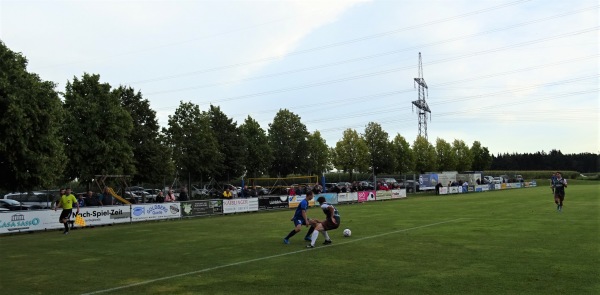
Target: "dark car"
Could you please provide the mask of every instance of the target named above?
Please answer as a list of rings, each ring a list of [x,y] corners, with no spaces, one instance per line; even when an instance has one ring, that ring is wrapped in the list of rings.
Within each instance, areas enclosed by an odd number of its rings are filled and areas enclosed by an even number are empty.
[[[399,188],[405,188],[407,193],[412,193],[418,191],[420,191],[419,187],[419,183],[414,181],[415,180],[406,180],[399,182]]]
[[[9,199],[0,199],[0,208],[4,208],[9,210],[11,211],[26,210],[30,210],[32,206],[22,204],[21,202],[15,200]]]

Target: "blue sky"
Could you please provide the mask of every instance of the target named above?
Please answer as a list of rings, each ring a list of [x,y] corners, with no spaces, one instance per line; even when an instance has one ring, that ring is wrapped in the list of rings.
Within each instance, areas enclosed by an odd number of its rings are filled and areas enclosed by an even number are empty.
[[[320,131],[329,146],[334,146],[348,127],[362,133],[369,122],[378,122],[392,139],[399,133],[412,143],[418,134],[418,115],[410,103],[419,98],[412,79],[418,76],[418,53],[422,53],[424,78],[429,86],[427,101],[433,113],[427,123],[429,141],[434,144],[438,137],[450,142],[460,138],[470,146],[477,139],[493,153],[525,153],[558,149],[565,153],[600,152],[599,85],[599,8],[596,0],[567,1],[517,0],[496,1],[456,0],[436,1],[96,1],[2,1],[0,5],[0,39],[12,50],[23,53],[29,60],[28,70],[58,84],[57,90],[63,91],[66,82],[87,73],[100,74],[101,80],[114,86],[128,85],[141,92],[150,103],[163,127],[181,101],[191,101],[206,111],[210,103],[217,105],[240,125],[248,115],[258,121],[266,131],[279,109],[286,108],[299,115],[310,132]]]

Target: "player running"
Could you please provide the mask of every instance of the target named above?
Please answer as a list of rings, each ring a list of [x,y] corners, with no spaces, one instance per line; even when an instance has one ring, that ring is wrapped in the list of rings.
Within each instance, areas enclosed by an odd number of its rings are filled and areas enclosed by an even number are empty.
[[[297,207],[294,215],[291,220],[294,224],[294,228],[283,240],[285,244],[289,244],[289,239],[301,230],[302,225],[309,226],[309,220],[306,213],[308,209],[309,205],[309,201],[313,199],[314,195],[312,191],[308,191],[306,194],[306,198],[300,202],[299,206]]]
[[[561,174],[560,172],[556,172],[555,177],[552,182],[552,186],[554,193],[554,200],[557,205],[557,211],[560,212],[562,211],[563,203],[565,195],[565,189],[567,186],[567,180],[562,178]]]
[[[317,220],[313,220],[311,221],[314,227],[314,231],[311,237],[311,243],[306,248],[315,248],[315,243],[318,237],[319,232],[321,232],[325,238],[324,245],[332,244],[332,242],[327,232],[329,230],[337,229],[339,227],[341,219],[338,210],[332,205],[327,203],[325,197],[321,196],[317,200],[326,216],[326,221],[320,222]]]

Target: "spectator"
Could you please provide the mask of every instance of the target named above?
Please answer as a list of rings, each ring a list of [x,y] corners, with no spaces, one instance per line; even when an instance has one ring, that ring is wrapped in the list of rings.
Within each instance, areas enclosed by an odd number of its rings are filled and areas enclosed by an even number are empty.
[[[440,188],[444,186],[439,182],[438,182],[435,187],[435,194],[438,195],[440,194]]]
[[[164,203],[165,199],[164,194],[163,196],[163,191],[159,191],[157,194],[156,198],[156,202],[159,203]]]
[[[166,197],[165,196],[164,202],[175,202],[176,199],[174,195],[174,191],[171,189],[169,189],[169,190]]]
[[[92,190],[88,191],[85,197],[85,205],[90,206],[98,206],[98,201],[97,196],[95,196],[93,192],[91,191]]]
[[[189,199],[187,193],[187,188],[184,186],[181,190],[179,194],[179,201],[188,201]]]
[[[232,197],[233,197],[231,192],[229,188],[230,187],[226,187],[224,193],[223,191],[223,195],[222,193],[224,199],[232,199]]]
[[[250,192],[248,188],[249,187],[245,185],[243,188],[241,194],[242,192],[242,197],[246,198],[251,197]]]
[[[478,178],[476,181],[477,185],[480,185],[481,184],[481,180]]]
[[[77,202],[80,208],[85,206],[85,200],[83,196],[83,194],[78,194],[77,198]],[[90,191],[88,191],[88,195],[91,196],[92,194],[92,192]]]

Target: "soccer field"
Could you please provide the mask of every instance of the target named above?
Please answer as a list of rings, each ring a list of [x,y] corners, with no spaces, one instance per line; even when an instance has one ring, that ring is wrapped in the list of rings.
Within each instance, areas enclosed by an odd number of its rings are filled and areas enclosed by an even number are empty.
[[[600,184],[587,182],[570,182],[562,214],[557,212],[549,186],[444,196],[412,195],[403,200],[344,205],[337,206],[343,219],[340,229],[329,232],[334,244],[324,246],[320,235],[315,249],[306,249],[303,237],[307,229],[292,238],[289,245],[283,244],[282,239],[293,227],[291,222],[292,210],[252,213],[110,226],[73,230],[70,235],[63,235],[61,230],[0,237],[0,288],[3,294],[380,294],[600,294]],[[322,219],[324,213],[317,207],[308,210],[309,217]],[[348,238],[341,236],[344,228],[352,229],[352,236]]]

